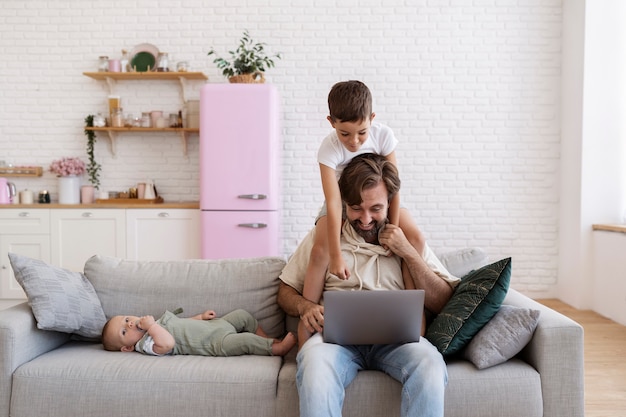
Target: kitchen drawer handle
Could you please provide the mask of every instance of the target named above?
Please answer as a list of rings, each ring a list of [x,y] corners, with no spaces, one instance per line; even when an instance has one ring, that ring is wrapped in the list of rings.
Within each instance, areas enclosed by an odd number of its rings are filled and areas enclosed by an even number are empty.
[[[17,215],[20,217],[29,217],[30,215],[30,213],[28,212],[21,212]]]
[[[267,227],[267,224],[263,223],[242,223],[237,225],[239,226],[237,227],[255,228],[263,228]]]
[[[84,217],[88,218],[93,217],[93,213],[89,212],[83,212],[82,215],[82,217]]]
[[[267,195],[261,194],[241,194],[243,195],[238,195],[238,198],[245,199],[259,200],[266,199],[267,197]]]
[[[158,214],[158,217],[165,218],[169,217],[169,213],[165,212],[162,212]]]

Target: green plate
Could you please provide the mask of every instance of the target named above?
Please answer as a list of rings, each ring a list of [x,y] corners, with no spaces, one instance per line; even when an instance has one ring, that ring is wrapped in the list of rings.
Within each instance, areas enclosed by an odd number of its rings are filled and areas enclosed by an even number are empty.
[[[145,52],[139,52],[132,58],[131,63],[131,67],[134,68],[138,72],[145,72],[149,70],[155,70],[156,58],[153,54],[143,51]]]

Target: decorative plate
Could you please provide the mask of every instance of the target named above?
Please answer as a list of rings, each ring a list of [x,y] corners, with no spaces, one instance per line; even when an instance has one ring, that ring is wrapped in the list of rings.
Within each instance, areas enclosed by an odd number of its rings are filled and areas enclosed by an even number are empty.
[[[155,45],[147,43],[143,43],[135,46],[130,54],[130,64],[133,69],[138,72],[145,72],[149,70],[152,71],[156,70],[156,64],[159,51]]]

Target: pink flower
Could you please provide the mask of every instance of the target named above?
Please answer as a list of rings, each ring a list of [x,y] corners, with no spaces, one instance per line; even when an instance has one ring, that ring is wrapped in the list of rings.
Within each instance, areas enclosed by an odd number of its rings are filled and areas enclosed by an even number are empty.
[[[64,157],[59,160],[54,160],[50,166],[49,170],[59,176],[63,177],[68,176],[77,176],[81,175],[85,173],[86,169],[85,165],[83,161],[76,157]]]

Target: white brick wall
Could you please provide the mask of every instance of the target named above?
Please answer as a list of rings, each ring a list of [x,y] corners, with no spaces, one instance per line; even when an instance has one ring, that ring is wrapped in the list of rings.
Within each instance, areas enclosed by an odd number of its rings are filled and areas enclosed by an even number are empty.
[[[557,275],[560,141],[560,106],[561,0],[524,1],[434,0],[352,0],[274,1],[237,0],[219,1],[24,1],[3,0],[0,13],[0,161],[47,166],[59,156],[85,156],[84,116],[106,109],[107,84],[82,76],[83,71],[95,71],[98,55],[117,56],[121,50],[147,41],[170,53],[171,61],[188,60],[192,69],[206,72],[210,82],[225,82],[206,53],[213,46],[224,53],[234,47],[246,27],[256,40],[267,42],[270,52],[281,52],[284,57],[266,76],[281,92],[283,117],[283,219],[284,255],[289,255],[308,231],[322,199],[315,156],[319,142],[328,132],[326,94],[335,81],[360,78],[372,89],[377,120],[391,125],[400,141],[397,153],[403,180],[403,199],[437,251],[479,245],[494,259],[513,256],[513,286],[527,293],[552,295]],[[116,158],[111,155],[107,136],[99,136],[96,152],[103,169],[102,180],[104,190],[124,189],[150,177],[167,200],[196,200],[198,196],[198,136],[190,138],[187,159],[177,136],[128,134],[118,138]],[[126,111],[177,110],[181,102],[176,82],[162,84],[118,82]],[[55,197],[56,185],[53,175],[47,172],[42,179],[13,179],[19,189],[49,189]],[[197,97],[200,82],[187,83],[187,97]]]

